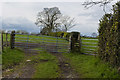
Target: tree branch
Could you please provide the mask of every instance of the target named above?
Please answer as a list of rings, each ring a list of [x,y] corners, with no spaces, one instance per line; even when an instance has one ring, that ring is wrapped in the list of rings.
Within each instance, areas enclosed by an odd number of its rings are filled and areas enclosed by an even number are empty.
[[[100,8],[102,5],[103,9],[103,10],[106,14],[105,6],[113,1],[114,0],[102,0],[98,1],[88,0],[89,1],[85,1],[82,5],[85,5],[83,6],[87,9],[94,6],[95,5],[100,5]]]

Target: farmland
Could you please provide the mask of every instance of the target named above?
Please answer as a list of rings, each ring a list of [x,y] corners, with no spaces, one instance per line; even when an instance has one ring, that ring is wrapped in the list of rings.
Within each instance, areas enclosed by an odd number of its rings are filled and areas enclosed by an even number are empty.
[[[5,78],[5,75],[9,75],[9,77],[13,76],[13,74],[19,73],[17,74],[19,75],[14,77],[23,77],[21,74],[22,69],[26,68],[26,67],[28,68],[27,66],[31,66],[33,67],[29,67],[30,70],[31,68],[31,72],[35,72],[32,75],[28,76],[24,76],[25,77],[42,78],[54,78],[59,77],[60,73],[58,72],[60,72],[58,66],[58,62],[57,58],[45,50],[46,48],[39,46],[41,47],[35,47],[31,49],[31,48],[23,50],[22,45],[21,48],[17,48],[13,49],[13,50],[8,47],[4,47],[4,50],[2,54],[4,55],[2,56],[3,62],[3,75]],[[30,42],[31,44],[31,40],[35,42],[32,42],[33,43],[37,43],[39,44],[44,43],[44,45],[45,45],[51,42],[52,44],[53,42],[56,46],[56,42],[55,38],[56,39],[55,37],[47,36],[42,36],[27,35],[16,35],[15,42],[18,42],[17,40],[22,43],[23,43],[27,42],[28,38],[28,36],[29,36],[29,44]],[[66,44],[69,42],[64,39],[58,38],[57,40],[59,41],[58,44],[58,45],[63,46],[59,43],[66,43]],[[30,74],[30,71],[27,71],[26,74]],[[6,40],[5,39],[4,37],[4,44]],[[30,60],[30,62],[27,62],[27,60]],[[31,52],[30,50],[35,50]],[[20,69],[20,71],[16,71],[19,69]],[[8,71],[6,73],[6,70],[10,70]],[[8,37],[8,41],[10,41],[9,39]],[[32,65],[34,64],[35,66]],[[45,72],[47,73],[42,73]],[[44,69],[41,69],[42,68]],[[52,73],[54,74],[51,74]]]
[[[1,21],[2,23],[0,31],[0,78],[7,79],[46,79],[69,79],[99,79],[120,79],[120,0],[96,0],[98,1],[87,0],[82,2],[72,2],[66,1],[62,3],[58,1],[54,2],[46,2],[44,3],[34,2],[34,0],[30,3],[13,3],[7,4],[7,2],[2,5],[4,15],[1,15]],[[102,9],[98,8],[102,6]]]
[[[108,63],[104,64],[104,62],[99,59],[100,58],[94,56],[81,54],[75,53],[51,53],[45,49],[37,47],[34,48],[35,51],[32,52],[28,50],[28,52],[26,48],[25,52],[22,48],[17,48],[13,49],[13,50],[8,47],[5,47],[3,53],[2,52],[3,66],[3,77],[6,77],[6,75],[10,75],[7,77],[11,77],[13,76],[17,78],[21,77],[40,78],[55,78],[64,77],[65,73],[68,77],[71,73],[69,72],[64,72],[61,66],[60,65],[62,64],[67,67],[66,68],[70,67],[70,71],[73,73],[76,73],[77,74],[72,76],[76,77],[74,76],[81,78],[118,78],[120,77],[117,73],[117,69],[115,68],[110,67]],[[82,38],[82,43],[83,45],[96,46],[96,47],[90,47],[82,46],[81,50],[82,50],[82,53],[85,53],[85,50],[83,50],[85,47],[89,52],[91,48],[92,49],[94,50],[87,54],[94,54],[97,50],[97,44],[98,40],[96,39],[94,39]],[[38,43],[42,41],[49,42],[56,43],[55,38],[56,37],[46,36],[48,37],[42,36],[44,37],[34,36],[33,35],[28,37],[32,39],[35,38],[37,38],[36,42],[35,39],[33,41]],[[68,43],[66,40],[59,38],[60,41]],[[26,35],[22,36],[21,35],[17,35],[17,37],[27,37]],[[48,39],[53,39],[50,41],[48,41]],[[64,48],[60,49],[64,51]],[[24,40],[20,38],[19,40]],[[17,74],[16,76],[13,74]],[[31,75],[27,75],[30,74],[31,72]],[[62,58],[62,63],[61,61]],[[42,51],[39,51],[40,50]],[[24,71],[25,70],[27,71]],[[61,75],[62,74],[64,75]]]

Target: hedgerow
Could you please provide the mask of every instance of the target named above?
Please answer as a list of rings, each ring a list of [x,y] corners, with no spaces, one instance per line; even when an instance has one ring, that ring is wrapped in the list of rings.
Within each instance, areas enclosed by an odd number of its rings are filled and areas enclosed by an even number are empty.
[[[112,64],[114,65],[112,66],[120,66],[120,2],[119,2],[114,5],[113,6],[113,14],[109,13],[111,14],[105,14],[101,19],[99,25],[100,26],[98,30],[99,34],[99,50],[98,48],[99,57],[104,60],[111,63]]]
[[[69,40],[70,34],[71,33],[65,32],[52,32],[48,34],[50,35],[49,36],[59,37],[63,38],[67,38],[65,39]]]

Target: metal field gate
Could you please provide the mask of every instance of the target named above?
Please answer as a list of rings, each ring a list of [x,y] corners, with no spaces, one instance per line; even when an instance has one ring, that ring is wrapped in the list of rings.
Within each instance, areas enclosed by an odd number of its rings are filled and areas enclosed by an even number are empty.
[[[82,38],[81,41],[82,45],[81,43],[81,52],[87,54],[94,54],[92,55],[97,54],[98,46],[98,39],[94,39],[90,38],[92,39],[86,38]]]
[[[14,41],[14,47],[25,49],[26,51],[30,50],[28,51],[46,51],[52,53],[67,53],[71,50],[70,49],[69,41],[68,41],[64,38],[50,36],[40,35],[36,36],[38,35],[24,34],[13,33],[15,34],[14,39],[15,43]]]

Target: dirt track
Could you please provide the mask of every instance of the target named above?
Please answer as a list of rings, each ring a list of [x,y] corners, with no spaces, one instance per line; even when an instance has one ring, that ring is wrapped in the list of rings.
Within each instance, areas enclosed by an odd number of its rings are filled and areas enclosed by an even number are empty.
[[[5,70],[3,71],[3,76],[4,78],[32,78],[32,76],[34,75],[34,72],[35,72],[34,66],[36,63],[34,63],[30,61],[25,60],[24,62],[21,62],[19,65],[14,66],[12,69]],[[25,52],[25,55],[27,59],[27,57],[38,54],[37,52],[36,53],[31,53],[31,51],[29,52],[29,51]],[[9,70],[12,70],[12,72],[10,72]],[[7,74],[5,72],[7,72]],[[10,72],[10,73],[9,72]],[[4,73],[5,73],[5,74]]]
[[[61,75],[60,78],[79,78],[79,76],[74,70],[71,66],[70,63],[67,62],[67,60],[61,53],[57,54],[54,53],[53,56],[54,54],[57,58],[59,62],[59,65],[57,66],[59,66],[61,71]]]
[[[59,65],[57,66],[59,66],[61,73],[60,77],[58,78],[79,78],[79,76],[74,70],[68,62],[67,64],[67,59],[60,53],[56,53],[52,52],[51,47],[52,46],[47,46],[46,50],[50,53],[54,55],[55,57],[56,55],[56,59],[57,58],[59,62],[58,61]],[[16,68],[14,69],[13,67],[13,70],[16,70],[11,73],[12,74],[7,75],[3,75],[3,77],[8,78],[32,78],[33,75],[35,71],[34,66],[35,63],[27,62],[23,63],[21,63],[23,64],[18,67],[17,66],[17,70]],[[29,49],[29,50],[25,48],[26,49],[22,49],[25,51],[26,56],[30,56],[38,54],[37,51],[33,50],[35,51]],[[41,46],[39,45],[38,47],[38,44],[34,44],[34,47],[30,47],[32,48],[36,48]],[[55,47],[52,48],[57,49]],[[24,45],[25,44],[21,45],[24,46]]]

